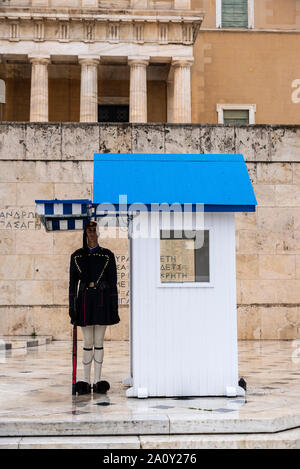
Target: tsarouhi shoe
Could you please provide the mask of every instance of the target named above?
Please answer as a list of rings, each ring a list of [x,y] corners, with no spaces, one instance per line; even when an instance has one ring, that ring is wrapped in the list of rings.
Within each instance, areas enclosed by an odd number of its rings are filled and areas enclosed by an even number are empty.
[[[91,392],[91,386],[89,383],[82,381],[78,381],[76,384],[76,391],[78,394],[79,395],[90,394]]]
[[[108,382],[106,381],[100,381],[95,384],[93,384],[93,392],[97,393],[104,394],[110,389],[110,386]]]

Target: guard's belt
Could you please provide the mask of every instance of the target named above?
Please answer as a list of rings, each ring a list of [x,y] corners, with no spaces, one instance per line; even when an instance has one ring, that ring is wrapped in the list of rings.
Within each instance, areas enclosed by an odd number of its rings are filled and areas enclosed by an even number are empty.
[[[109,288],[110,285],[109,282],[105,281],[106,280],[102,280],[98,282],[91,282],[87,283],[83,281],[80,281],[79,290],[81,292],[88,288],[104,290],[104,289]]]

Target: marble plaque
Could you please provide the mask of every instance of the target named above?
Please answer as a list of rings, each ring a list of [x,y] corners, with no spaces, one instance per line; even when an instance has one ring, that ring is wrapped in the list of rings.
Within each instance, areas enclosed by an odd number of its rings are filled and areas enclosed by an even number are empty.
[[[164,239],[160,241],[160,277],[162,283],[177,282],[194,282],[195,278],[194,244],[194,240],[180,239]]]

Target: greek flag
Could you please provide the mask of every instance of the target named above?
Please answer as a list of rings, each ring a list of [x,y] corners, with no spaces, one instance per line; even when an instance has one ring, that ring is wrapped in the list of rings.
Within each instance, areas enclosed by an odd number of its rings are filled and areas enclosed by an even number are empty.
[[[53,199],[55,200],[35,200],[38,214],[47,231],[59,231],[78,230],[82,230],[88,222],[92,214],[92,202],[87,199],[63,200]]]

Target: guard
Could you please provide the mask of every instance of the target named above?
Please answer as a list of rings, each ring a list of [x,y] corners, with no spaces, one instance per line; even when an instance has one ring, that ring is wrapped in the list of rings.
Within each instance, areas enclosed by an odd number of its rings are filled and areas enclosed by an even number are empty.
[[[117,272],[115,258],[113,252],[98,245],[97,222],[91,221],[86,224],[83,233],[83,247],[77,250],[71,254],[70,263],[69,292],[69,313],[73,326],[81,326],[83,338],[83,361],[84,379],[76,383],[76,392],[80,394],[91,394],[91,366],[94,357],[94,377],[93,392],[100,393],[106,393],[110,386],[107,381],[100,381],[104,352],[103,346],[106,326],[116,324],[120,321],[118,310]]]

